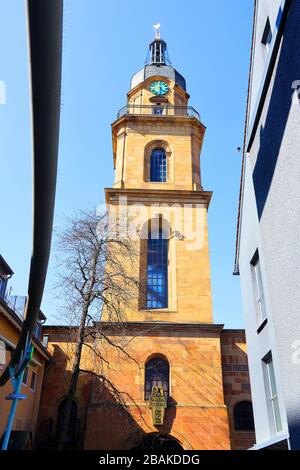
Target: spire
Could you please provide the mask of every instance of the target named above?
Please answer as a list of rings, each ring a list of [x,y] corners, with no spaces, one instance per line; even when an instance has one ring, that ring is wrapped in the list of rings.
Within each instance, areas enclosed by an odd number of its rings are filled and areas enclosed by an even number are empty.
[[[156,23],[158,24],[153,25],[153,27],[155,31],[155,39],[151,42],[149,47],[150,51],[150,64],[157,65],[165,65],[167,61],[166,58],[166,51],[167,45],[165,41],[161,39],[160,34],[160,23]]]

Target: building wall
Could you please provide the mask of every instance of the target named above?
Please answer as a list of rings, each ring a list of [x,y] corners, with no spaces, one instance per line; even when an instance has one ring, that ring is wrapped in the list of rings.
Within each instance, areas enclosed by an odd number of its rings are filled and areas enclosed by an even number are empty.
[[[229,431],[227,404],[231,421],[232,405],[237,401],[250,398],[248,373],[246,369],[245,346],[245,338],[242,332],[226,331],[220,335],[221,327],[217,325],[190,327],[186,325],[152,325],[131,324],[127,326],[126,333],[117,330],[110,338],[119,345],[125,345],[129,358],[104,342],[99,347],[103,356],[110,363],[96,362],[89,350],[85,347],[80,367],[104,375],[122,394],[122,399],[111,390],[103,387],[95,375],[81,374],[76,397],[79,407],[81,437],[80,442],[85,449],[129,449],[137,445],[145,434],[156,432],[166,433],[177,439],[184,449],[232,449],[248,448],[253,440],[253,434]],[[45,327],[44,331],[49,337],[48,349],[53,353],[55,364],[45,373],[39,418],[40,428],[40,445],[46,434],[41,430],[50,429],[49,420],[53,421],[52,430],[48,436],[48,443],[54,438],[59,403],[65,395],[69,381],[73,347],[68,341],[69,336],[68,331],[62,327]],[[170,366],[170,402],[165,414],[164,426],[153,427],[151,420],[151,410],[144,399],[145,363],[154,354],[160,354],[168,359]],[[229,373],[228,364],[236,365],[237,372]],[[225,404],[223,390],[223,379],[225,390]],[[51,386],[55,379],[56,387]]]
[[[55,448],[55,441],[57,433],[58,419],[58,411],[60,403],[65,397],[70,381],[71,374],[72,360],[74,353],[74,343],[72,339],[72,333],[67,329],[55,329],[44,327],[43,333],[49,335],[48,346],[48,350],[54,360],[45,372],[41,392],[41,399],[39,409],[37,431],[36,446],[39,448]],[[78,405],[78,417],[79,447],[83,447],[83,441],[85,425],[87,405],[90,401],[91,387],[90,377],[81,375],[78,384],[76,394],[76,402]]]
[[[145,193],[132,194],[125,191],[121,193],[117,190],[107,190],[109,194],[110,206],[110,216],[114,210],[118,219],[124,208],[118,198],[127,196],[125,209],[131,212],[137,234],[146,227],[146,234],[148,238],[148,228],[147,221],[152,220],[160,214],[170,224],[172,235],[169,241],[169,262],[168,285],[169,303],[166,309],[147,310],[136,294],[132,302],[124,307],[126,321],[165,321],[167,314],[169,322],[212,322],[212,309],[207,217],[207,199],[200,193],[183,196],[175,192],[166,195],[158,194],[154,191]],[[146,252],[145,240],[139,235],[135,235],[137,253],[135,262],[127,268],[132,277],[138,279],[142,282],[145,277],[145,270],[140,262],[139,255],[145,256]],[[166,200],[169,206],[164,208]],[[173,236],[177,232],[180,236]],[[103,318],[106,319],[104,311]]]
[[[250,449],[255,443],[255,432],[245,431],[240,431],[236,430],[234,418],[234,409],[236,405],[242,401],[252,402],[249,375],[246,341],[244,330],[223,330],[221,334],[222,369],[223,373],[224,399],[228,412],[230,432],[231,448],[237,450]]]
[[[168,433],[178,439],[182,446],[187,449],[226,449],[230,448],[227,413],[223,397],[220,340],[218,327],[209,329],[199,326],[196,330],[173,325],[159,326],[143,326],[136,331],[128,331],[125,335],[118,333],[110,338],[118,344],[128,344],[126,351],[131,359],[105,343],[101,344],[101,354],[109,362],[109,366],[103,362],[99,370],[89,350],[85,348],[82,360],[82,367],[105,375],[122,394],[123,399],[129,407],[117,406],[117,401],[111,391],[103,390],[98,383],[97,379],[93,379],[92,393],[89,400],[84,392],[87,378],[83,377],[76,397],[81,405],[81,416],[86,416],[86,425],[84,443],[84,449],[127,449],[137,444],[144,434],[158,430],[151,423],[151,412],[144,398],[144,367],[147,360],[152,354],[160,354],[166,357],[170,364],[171,384],[171,406],[166,411],[166,418],[164,426],[158,428],[160,432]],[[58,403],[65,394],[70,366],[68,359],[72,347],[66,344],[62,334],[53,330],[46,330],[49,336],[49,348],[54,350],[54,360],[58,353],[61,358],[45,376],[39,420],[41,422],[56,415]],[[49,385],[54,377],[59,386],[49,389]]]
[[[256,3],[256,17],[254,43],[253,66],[251,77],[251,92],[250,97],[249,120],[251,122],[255,113],[258,99],[261,91],[261,86],[268,63],[269,56],[264,45],[261,43],[267,19],[268,17],[273,35],[273,40],[275,39],[277,28],[276,21],[277,21],[279,9],[284,2],[281,0],[258,0]],[[270,48],[271,50],[272,44],[271,43]]]
[[[16,414],[12,429],[19,431],[31,431],[34,443],[39,406],[45,363],[45,358],[35,350],[29,370],[27,385],[22,385],[21,389],[21,393],[27,395],[26,399],[19,401],[17,408]],[[5,397],[9,395],[13,391],[11,381],[9,381],[2,387],[0,387],[0,399],[1,405],[0,418],[0,436],[2,436],[5,431],[11,405],[11,401],[5,400]],[[15,345],[17,344],[20,332],[7,318],[0,309],[0,336],[5,338]],[[38,373],[35,391],[31,391],[30,388],[31,379],[33,369]],[[11,354],[7,351],[6,363],[10,361]]]
[[[277,381],[280,404],[284,430],[288,430],[285,418],[285,411],[280,379],[280,372],[278,368],[278,360],[274,326],[272,319],[272,311],[270,305],[270,297],[265,267],[265,258],[262,244],[252,179],[252,169],[250,157],[246,157],[245,166],[245,180],[242,213],[239,264],[244,316],[245,320],[250,377],[253,407],[255,421],[256,439],[258,444],[268,441],[273,437],[270,429],[265,387],[262,364],[262,360],[271,349],[272,351]],[[257,332],[261,324],[258,318],[255,302],[254,291],[250,262],[257,248],[259,253],[262,275],[265,303],[268,316],[268,323],[260,333]]]
[[[299,214],[299,177],[300,169],[298,159],[300,147],[299,131],[300,111],[296,91],[292,87],[294,81],[300,78],[299,37],[300,3],[292,0],[291,6],[263,110],[254,141],[245,162],[244,192],[242,210],[239,263],[246,327],[252,392],[256,429],[257,443],[261,444],[271,439],[283,437],[290,433],[292,448],[300,448],[300,431],[299,398],[300,394],[299,367],[297,358],[300,334],[298,309],[300,301],[298,285],[299,273],[299,256],[297,223]],[[276,377],[283,430],[276,437],[270,428],[266,402],[266,395],[262,369],[262,359],[270,350],[272,354]],[[261,332],[257,331],[260,325],[257,323],[250,267],[250,261],[258,247],[261,264],[265,299],[268,321]],[[258,8],[258,24],[264,24],[266,20],[266,12]],[[272,18],[276,18],[279,6],[275,3],[268,3],[269,12],[273,8]],[[254,61],[254,73],[259,74],[260,66]],[[261,44],[255,44],[254,57],[261,46]]]
[[[265,266],[270,296],[270,301],[275,332],[282,385],[292,446],[300,449],[300,380],[298,360],[293,361],[293,354],[299,345],[300,334],[299,317],[300,294],[298,287],[300,259],[298,224],[299,214],[299,187],[300,167],[299,163],[300,141],[299,131],[300,121],[300,103],[292,88],[293,81],[300,79],[300,3],[293,0],[272,80],[259,127],[260,132],[257,136],[251,150],[252,158],[254,187],[260,220],[260,227],[265,259]],[[291,376],[294,380],[291,388]]]
[[[178,116],[136,116],[132,115],[113,124],[113,129],[116,134],[115,143],[116,147],[116,158],[115,187],[121,187],[122,180],[127,188],[164,189],[193,190],[194,184],[200,185],[200,179],[199,156],[202,145],[205,128],[200,122],[195,119]],[[166,143],[169,172],[168,182],[162,183],[149,182],[145,176],[145,154],[147,146],[156,141],[158,148],[162,146],[160,142]]]

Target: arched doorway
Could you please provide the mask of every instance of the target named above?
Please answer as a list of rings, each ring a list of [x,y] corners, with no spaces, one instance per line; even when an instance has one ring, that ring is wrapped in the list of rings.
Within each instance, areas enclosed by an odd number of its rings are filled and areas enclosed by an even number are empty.
[[[239,401],[235,406],[233,411],[234,419],[234,425],[236,431],[248,431],[250,432],[255,431],[253,411],[252,404],[250,401]]]
[[[171,452],[182,451],[183,448],[177,439],[167,434],[154,433],[150,433],[145,435],[138,444],[134,448],[134,450],[144,450],[163,451],[167,451]]]
[[[77,447],[78,443],[79,435],[79,429],[80,425],[78,415],[78,406],[75,400],[72,400],[71,409],[70,419],[69,424],[65,438],[64,448],[68,448],[72,449]],[[66,401],[66,398],[60,402],[58,409],[58,415],[56,433],[56,437],[59,437],[60,431],[62,425],[63,413]]]

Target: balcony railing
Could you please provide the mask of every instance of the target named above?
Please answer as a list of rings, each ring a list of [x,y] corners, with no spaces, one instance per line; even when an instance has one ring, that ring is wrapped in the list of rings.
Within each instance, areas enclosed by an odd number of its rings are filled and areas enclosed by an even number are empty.
[[[201,121],[200,115],[193,107],[189,106],[174,106],[161,104],[157,105],[133,105],[129,104],[118,111],[117,118],[119,118],[125,115],[138,115],[147,116],[149,115],[157,117],[160,116],[164,117],[167,116],[184,116],[194,118]]]
[[[14,311],[14,312],[22,322],[24,321],[25,317],[25,306],[26,304],[27,296],[23,296],[13,295],[8,294],[4,297],[4,301],[10,309]],[[40,320],[37,320],[33,330],[33,334],[37,340],[41,338],[42,328],[42,324]]]
[[[24,321],[24,314],[26,301],[27,297],[26,296],[10,295],[9,294],[5,297],[5,301],[8,306],[12,309],[22,322]]]

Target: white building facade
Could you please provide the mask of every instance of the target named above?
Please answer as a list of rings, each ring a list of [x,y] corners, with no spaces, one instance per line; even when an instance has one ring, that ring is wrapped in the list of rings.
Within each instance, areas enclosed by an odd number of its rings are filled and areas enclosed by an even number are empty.
[[[240,275],[246,328],[251,386],[257,443],[255,448],[281,448],[300,449],[300,0],[256,0],[255,7],[244,146],[237,238],[235,273]]]

